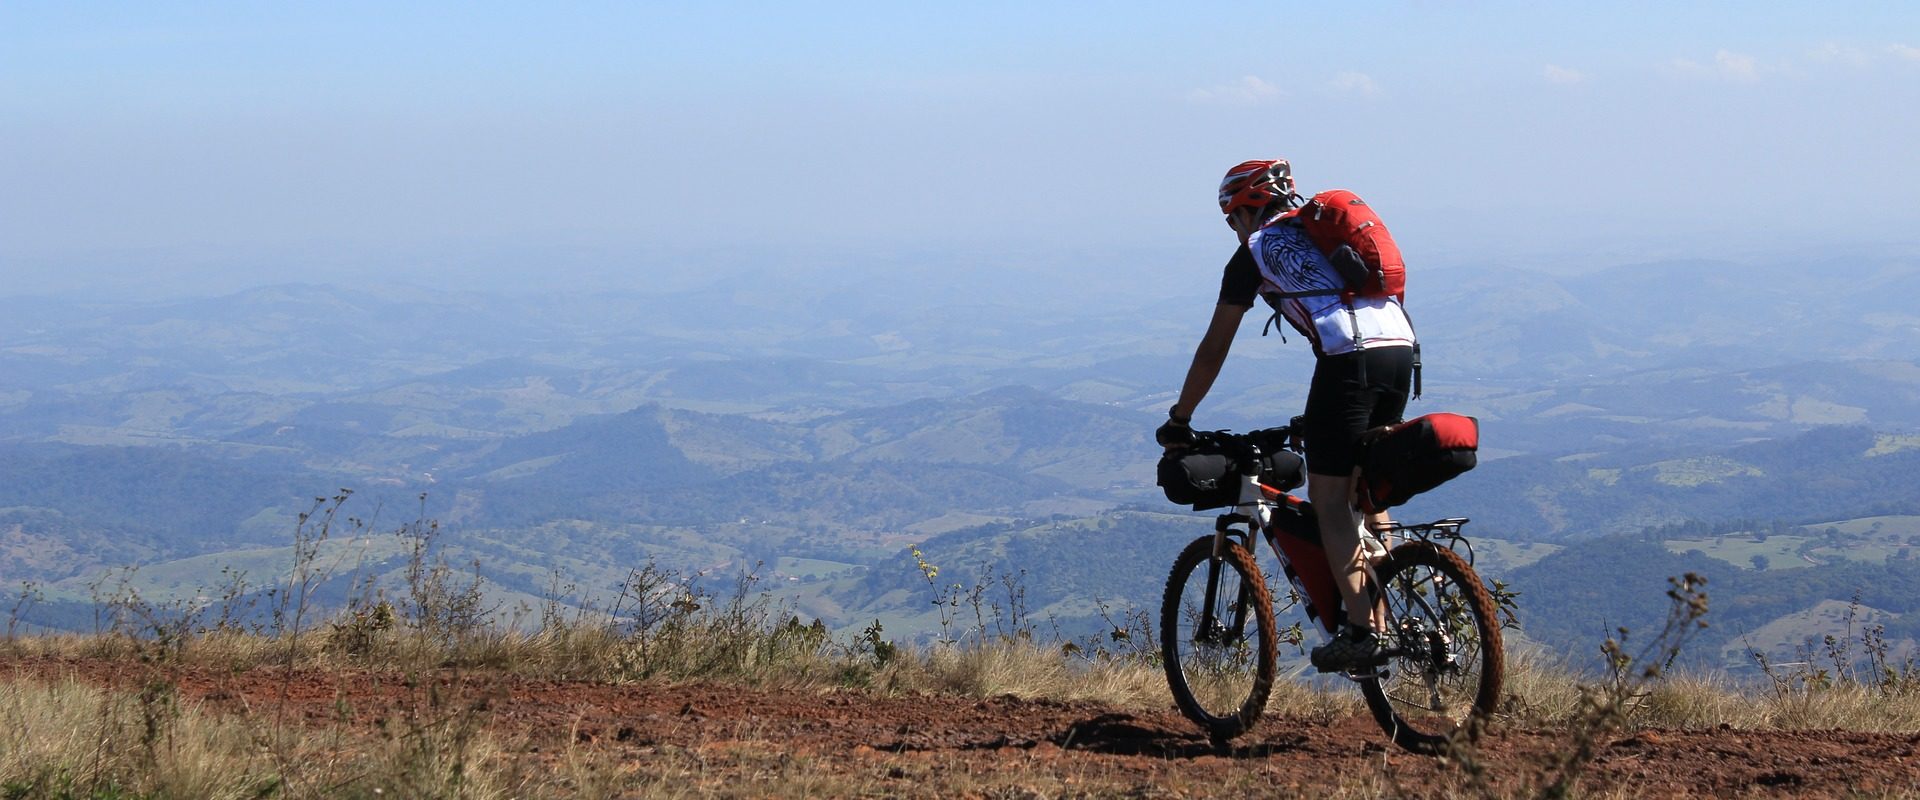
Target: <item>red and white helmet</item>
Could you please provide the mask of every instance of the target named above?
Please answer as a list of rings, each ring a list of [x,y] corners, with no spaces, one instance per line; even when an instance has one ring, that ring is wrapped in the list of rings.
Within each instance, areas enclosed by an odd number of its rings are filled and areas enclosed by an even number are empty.
[[[1230,214],[1241,208],[1263,208],[1277,200],[1291,206],[1297,196],[1289,162],[1283,159],[1246,161],[1230,169],[1219,185],[1219,202],[1223,214]]]

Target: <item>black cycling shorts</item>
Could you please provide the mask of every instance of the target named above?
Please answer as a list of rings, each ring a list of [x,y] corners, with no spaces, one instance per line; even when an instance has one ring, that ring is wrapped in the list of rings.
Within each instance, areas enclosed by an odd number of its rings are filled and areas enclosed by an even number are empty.
[[[1355,464],[1358,437],[1368,429],[1401,421],[1409,397],[1413,360],[1412,347],[1392,346],[1317,358],[1305,410],[1305,451],[1308,473],[1332,476],[1349,476]]]

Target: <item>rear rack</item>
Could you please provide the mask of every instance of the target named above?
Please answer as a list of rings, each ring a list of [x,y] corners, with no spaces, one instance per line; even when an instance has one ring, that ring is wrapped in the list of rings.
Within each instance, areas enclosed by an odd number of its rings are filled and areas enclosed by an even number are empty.
[[[1452,517],[1430,522],[1413,524],[1394,523],[1383,532],[1391,534],[1400,534],[1409,538],[1443,547],[1459,555],[1471,566],[1475,559],[1472,544],[1460,531],[1461,527],[1471,520],[1461,517]]]

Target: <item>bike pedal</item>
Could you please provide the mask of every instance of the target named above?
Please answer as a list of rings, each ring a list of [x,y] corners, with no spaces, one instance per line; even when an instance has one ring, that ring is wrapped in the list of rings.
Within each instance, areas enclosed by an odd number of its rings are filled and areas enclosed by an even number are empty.
[[[1383,666],[1364,670],[1356,670],[1342,673],[1343,677],[1355,682],[1360,682],[1372,679],[1383,681],[1389,680],[1391,676],[1391,670]]]

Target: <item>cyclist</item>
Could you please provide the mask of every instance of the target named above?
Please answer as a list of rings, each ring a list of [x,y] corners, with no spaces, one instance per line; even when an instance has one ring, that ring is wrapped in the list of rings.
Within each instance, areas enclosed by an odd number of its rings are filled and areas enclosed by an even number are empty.
[[[1215,382],[1243,318],[1259,294],[1285,321],[1309,340],[1316,356],[1302,430],[1309,482],[1308,495],[1317,512],[1323,546],[1349,617],[1329,642],[1312,650],[1309,660],[1320,672],[1347,672],[1376,666],[1385,660],[1374,630],[1373,606],[1366,589],[1368,563],[1361,548],[1361,516],[1354,504],[1355,453],[1360,435],[1369,428],[1400,422],[1409,396],[1415,336],[1406,314],[1392,297],[1341,297],[1342,278],[1288,212],[1301,204],[1287,160],[1251,160],[1231,168],[1219,186],[1219,205],[1240,243],[1225,267],[1218,299],[1207,329],[1197,347],[1178,398],[1155,437],[1162,446],[1177,447],[1191,441],[1191,415]],[[1366,522],[1377,527],[1388,523],[1382,514]]]

